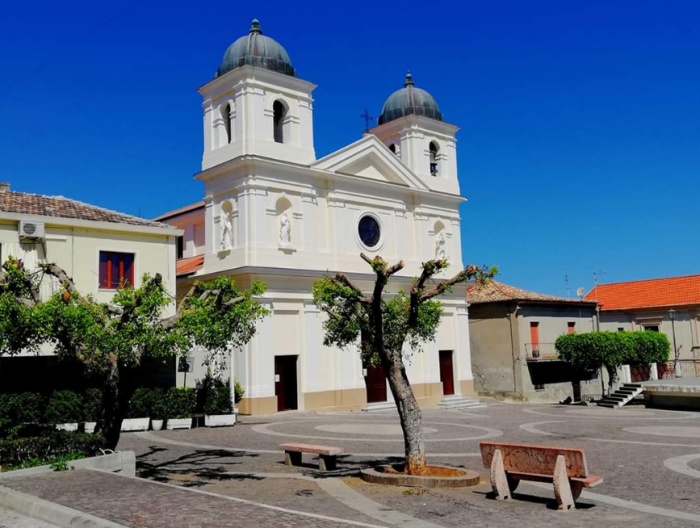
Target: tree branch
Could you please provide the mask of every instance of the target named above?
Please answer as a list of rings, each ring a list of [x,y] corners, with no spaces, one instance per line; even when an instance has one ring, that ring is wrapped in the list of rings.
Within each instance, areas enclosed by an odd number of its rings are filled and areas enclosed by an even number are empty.
[[[77,289],[73,280],[61,267],[54,263],[47,264],[42,264],[41,267],[44,272],[49,275],[54,277],[72,294],[77,292]]]
[[[474,277],[479,271],[479,267],[472,265],[470,265],[450,279],[442,281],[433,288],[420,296],[420,302],[423,302],[437,296],[442,294],[455,284],[466,281]]]
[[[372,302],[372,298],[368,296],[364,295],[361,289],[351,282],[349,278],[345,274],[337,273],[335,277],[330,279],[353,290],[356,294],[360,303],[366,305],[370,305]]]
[[[386,272],[386,276],[388,277],[394,274],[403,269],[405,265],[403,259],[396,264],[390,267]]]

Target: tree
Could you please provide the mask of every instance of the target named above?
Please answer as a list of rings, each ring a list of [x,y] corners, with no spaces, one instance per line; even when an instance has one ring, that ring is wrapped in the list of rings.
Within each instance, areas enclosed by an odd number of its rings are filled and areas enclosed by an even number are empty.
[[[363,359],[382,365],[397,407],[404,438],[406,460],[405,472],[412,475],[426,474],[427,466],[421,412],[404,367],[405,344],[413,352],[420,351],[423,343],[434,340],[442,312],[442,305],[435,298],[451,289],[454,285],[471,279],[485,280],[496,274],[496,269],[487,270],[471,265],[450,279],[434,281],[434,277],[449,266],[446,259],[433,260],[423,263],[421,275],[413,280],[409,294],[403,291],[385,297],[384,291],[391,276],[404,269],[404,261],[390,267],[379,255],[372,259],[361,253],[361,258],[370,265],[376,277],[372,294],[366,294],[344,274],[339,273],[332,277],[325,277],[313,285],[313,299],[329,317],[324,323],[324,345],[343,348],[354,347],[359,342]]]
[[[20,261],[12,258],[2,266],[4,271],[0,276],[0,354],[13,355],[25,351],[37,351],[43,344],[52,344],[59,359],[76,358],[100,379],[103,393],[102,410],[97,429],[105,436],[107,447],[113,449],[118,443],[121,425],[134,391],[136,369],[148,360],[172,358],[195,347],[204,347],[213,356],[222,354],[232,346],[242,346],[254,336],[256,322],[269,312],[253,299],[264,292],[266,286],[256,281],[249,290],[238,291],[232,278],[224,277],[208,282],[197,282],[181,300],[174,316],[163,318],[163,310],[175,301],[168,293],[159,274],[154,277],[145,275],[139,289],[125,284],[117,290],[110,304],[98,303],[90,296],[81,296],[70,277],[57,264],[41,264],[39,272],[57,278],[62,288],[43,303],[38,292],[38,274],[27,271]]]
[[[590,373],[595,372],[604,367],[608,373],[609,385],[609,391],[617,380],[617,370],[624,364],[646,364],[667,361],[670,353],[670,345],[666,335],[658,332],[612,332],[606,331],[564,335],[557,338],[555,345],[559,358],[571,364],[575,370]]]

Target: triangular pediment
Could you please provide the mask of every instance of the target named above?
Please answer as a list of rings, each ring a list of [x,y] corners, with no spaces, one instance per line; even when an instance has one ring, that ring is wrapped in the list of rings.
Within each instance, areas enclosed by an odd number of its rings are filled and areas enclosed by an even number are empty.
[[[374,135],[368,134],[361,139],[349,145],[314,162],[313,167],[341,174],[376,180],[421,189],[429,188],[395,155]]]

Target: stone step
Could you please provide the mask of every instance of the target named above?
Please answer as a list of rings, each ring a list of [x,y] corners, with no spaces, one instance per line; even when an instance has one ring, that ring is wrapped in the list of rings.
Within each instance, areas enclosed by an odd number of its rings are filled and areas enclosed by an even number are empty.
[[[627,388],[636,388],[641,389],[643,388],[641,384],[637,383],[625,383],[621,386]]]
[[[618,408],[621,406],[617,403],[613,403],[602,401],[601,401],[597,403],[597,406],[608,408]]]
[[[467,398],[457,395],[445,397],[437,406],[442,409],[469,409],[486,408],[486,405],[473,398]]]
[[[361,409],[366,412],[378,412],[383,411],[392,410],[396,411],[396,404],[393,402],[377,402],[375,403],[369,403],[365,408]]]

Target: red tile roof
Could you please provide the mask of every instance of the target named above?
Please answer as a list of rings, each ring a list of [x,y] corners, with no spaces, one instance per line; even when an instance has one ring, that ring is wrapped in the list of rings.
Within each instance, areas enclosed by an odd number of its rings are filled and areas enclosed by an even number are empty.
[[[182,276],[192,274],[202,268],[204,260],[203,254],[198,256],[184,258],[177,260],[176,267],[176,276]]]
[[[601,310],[616,310],[679,306],[700,304],[700,275],[685,276],[633,281],[599,285],[588,293],[585,298],[592,300],[598,300],[601,305]]]
[[[11,191],[0,191],[0,216],[2,212],[61,218],[73,219],[151,227],[170,228],[171,226],[87,204],[60,196],[50,196]]]
[[[492,280],[485,285],[471,284],[467,285],[467,299],[470,304],[479,304],[491,302],[514,301],[518,301],[572,303],[581,303],[581,300],[538,293],[522,289]]]
[[[182,207],[178,209],[170,211],[158,216],[153,220],[158,221],[163,221],[171,218],[177,216],[205,207],[205,201],[200,201],[195,203]]]

